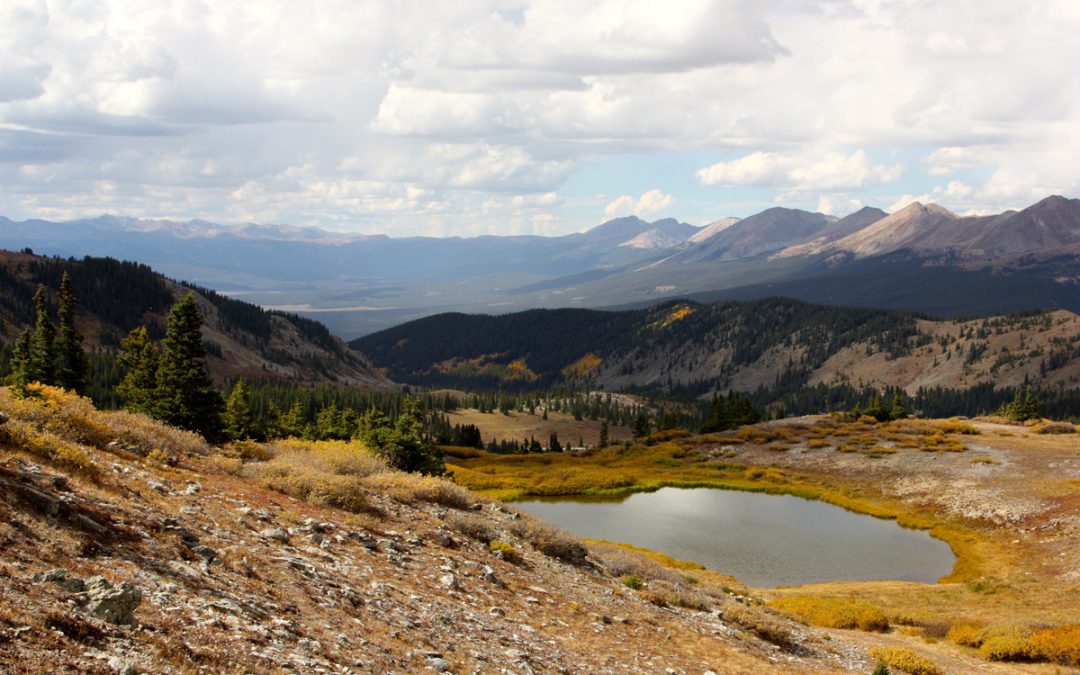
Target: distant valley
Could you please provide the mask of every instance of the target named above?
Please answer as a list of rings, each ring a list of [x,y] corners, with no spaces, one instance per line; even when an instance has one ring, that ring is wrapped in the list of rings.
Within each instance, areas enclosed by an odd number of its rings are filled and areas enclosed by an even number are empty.
[[[311,228],[259,225],[232,228],[201,221],[148,221],[107,216],[63,223],[0,220],[0,247],[52,255],[104,255],[143,262],[174,278],[185,279],[258,304],[317,318],[334,332],[349,339],[440,312],[510,312],[537,307],[645,307],[666,299],[689,298],[703,302],[785,296],[824,304],[913,310],[944,318],[1006,313],[1036,308],[1080,310],[1080,200],[1051,196],[1025,209],[989,216],[960,217],[937,205],[914,203],[892,214],[868,206],[841,219],[779,206],[742,219],[722,218],[702,228],[669,219],[647,222],[636,217],[617,218],[582,233],[554,237],[522,236],[450,238],[342,235]]]

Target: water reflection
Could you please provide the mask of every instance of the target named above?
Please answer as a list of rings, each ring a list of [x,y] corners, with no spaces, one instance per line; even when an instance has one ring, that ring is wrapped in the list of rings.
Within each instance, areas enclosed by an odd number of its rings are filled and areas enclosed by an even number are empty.
[[[901,528],[894,522],[856,514],[826,503],[793,497],[714,489],[688,489],[666,488],[650,493],[640,493],[616,500],[548,499],[523,502],[516,505],[578,536],[630,543],[683,559],[692,560],[756,586],[792,585],[827,581],[884,579],[932,582],[949,573],[956,559],[947,545],[924,532]]]

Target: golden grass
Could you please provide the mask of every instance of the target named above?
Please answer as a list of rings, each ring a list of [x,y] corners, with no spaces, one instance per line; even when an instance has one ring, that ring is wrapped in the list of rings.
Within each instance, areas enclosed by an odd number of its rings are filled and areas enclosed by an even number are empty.
[[[919,655],[909,648],[899,647],[875,647],[870,649],[870,656],[887,665],[891,668],[896,668],[912,675],[942,675],[942,671],[930,660]]]
[[[775,600],[770,605],[791,618],[806,624],[831,628],[856,629],[867,631],[884,631],[889,629],[889,620],[880,608],[865,601],[851,599],[825,598],[806,596],[795,596]]]

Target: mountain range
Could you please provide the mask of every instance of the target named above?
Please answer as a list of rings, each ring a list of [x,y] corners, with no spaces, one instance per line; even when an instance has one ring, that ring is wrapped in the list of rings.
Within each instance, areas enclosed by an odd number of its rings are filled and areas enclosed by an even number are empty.
[[[442,311],[507,312],[537,307],[642,307],[684,296],[697,300],[750,299],[779,295],[828,304],[909,309],[944,317],[1011,312],[1035,308],[1080,309],[1080,200],[1051,196],[1022,210],[983,216],[959,216],[938,205],[913,203],[892,214],[867,206],[843,218],[778,206],[744,218],[722,218],[701,228],[668,218],[650,223],[633,216],[608,221],[585,232],[554,237],[510,236],[393,238],[383,235],[348,235],[316,229],[271,225],[224,226],[202,221],[141,220],[111,216],[58,223],[38,220],[16,222],[0,217],[0,247],[63,256],[104,255],[147,263],[161,272],[266,306],[320,319],[341,336],[351,338]]]

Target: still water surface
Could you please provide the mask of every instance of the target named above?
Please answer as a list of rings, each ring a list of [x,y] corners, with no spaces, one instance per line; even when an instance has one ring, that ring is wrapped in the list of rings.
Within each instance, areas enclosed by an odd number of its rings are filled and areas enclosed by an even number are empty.
[[[520,502],[514,505],[562,528],[576,536],[629,543],[699,563],[755,586],[793,585],[826,581],[883,579],[930,582],[950,573],[956,559],[947,545],[924,532],[902,528],[892,521],[856,514],[830,504],[793,497],[706,488],[690,489],[664,488],[655,492],[634,494],[617,501],[565,499]]]

